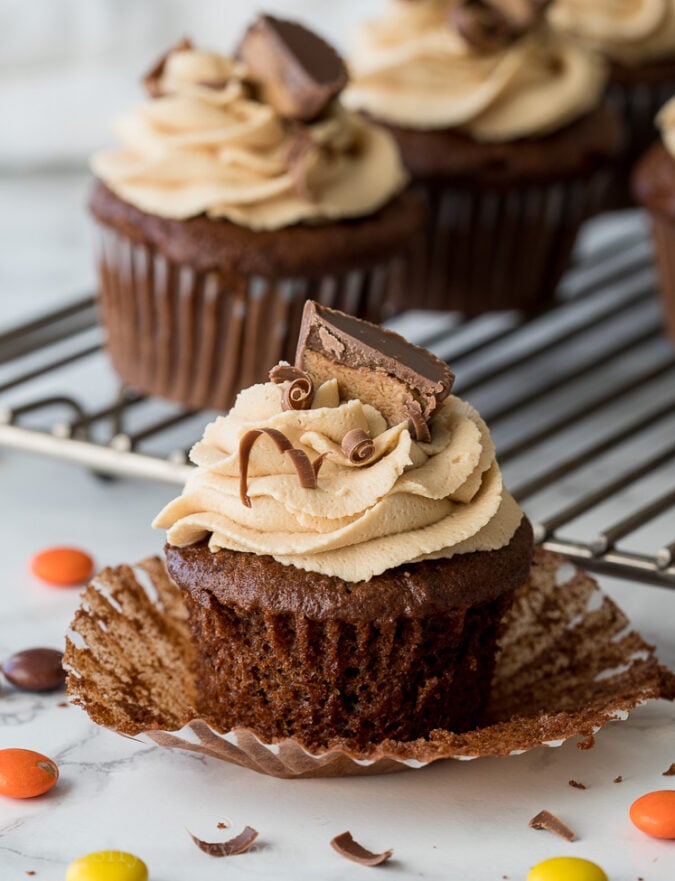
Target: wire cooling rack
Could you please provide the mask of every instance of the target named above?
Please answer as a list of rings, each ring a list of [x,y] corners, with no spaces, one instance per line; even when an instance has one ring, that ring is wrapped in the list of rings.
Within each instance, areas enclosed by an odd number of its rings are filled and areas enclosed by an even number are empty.
[[[457,377],[453,391],[476,405],[492,429],[506,482],[532,520],[538,541],[596,571],[675,588],[675,349],[664,337],[654,287],[650,247],[641,217],[637,213],[587,229],[574,263],[560,287],[557,306],[528,321],[513,312],[464,321],[456,314],[409,312],[392,319],[390,326],[449,361]],[[190,470],[186,452],[213,414],[193,412],[119,388],[105,357],[93,296],[87,296],[0,335],[0,445],[76,461],[102,476],[122,475],[182,484]]]

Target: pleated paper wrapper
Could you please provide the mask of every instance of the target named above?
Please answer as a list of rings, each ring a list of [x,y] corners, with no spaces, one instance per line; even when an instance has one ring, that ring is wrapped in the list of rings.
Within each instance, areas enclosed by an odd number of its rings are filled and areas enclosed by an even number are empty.
[[[581,735],[580,748],[592,747],[594,734],[608,722],[625,719],[633,708],[651,698],[675,699],[675,676],[657,662],[653,648],[635,631],[621,609],[600,590],[593,578],[558,555],[537,549],[530,579],[518,592],[501,643],[486,722],[482,727],[459,734],[443,730],[432,730],[427,737],[409,742],[387,740],[356,749],[346,741],[334,740],[319,754],[293,739],[264,744],[251,730],[217,731],[194,711],[195,686],[192,671],[193,650],[183,601],[159,557],[149,558],[136,565],[105,568],[85,591],[68,636],[64,663],[69,671],[68,692],[96,723],[128,736],[168,748],[188,750],[236,764],[269,775],[288,778],[377,774],[424,766],[440,759],[468,760],[486,756],[507,757],[539,747],[556,747],[575,735]]]

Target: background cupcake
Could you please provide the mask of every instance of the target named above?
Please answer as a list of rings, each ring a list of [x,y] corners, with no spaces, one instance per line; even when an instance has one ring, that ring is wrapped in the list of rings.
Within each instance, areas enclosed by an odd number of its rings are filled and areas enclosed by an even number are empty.
[[[636,200],[644,206],[649,213],[655,248],[655,253],[666,328],[671,338],[675,341],[675,97],[664,106],[656,119],[663,137],[652,146],[636,167],[633,178],[633,190]]]
[[[308,302],[295,366],[275,367],[271,381],[242,391],[230,413],[209,425],[191,455],[199,467],[182,494],[162,511],[153,525],[168,529],[167,566],[185,597],[197,655],[198,713],[219,731],[246,726],[267,742],[292,737],[311,748],[324,747],[337,739],[362,746],[390,738],[413,740],[439,728],[462,732],[475,726],[487,702],[503,616],[530,572],[532,529],[503,485],[489,431],[474,409],[450,394],[453,376],[445,364],[395,334]]]
[[[659,109],[675,92],[675,0],[555,0],[550,15],[553,23],[586,45],[602,53],[611,63],[609,95],[624,119],[626,135],[624,158],[612,187],[608,203],[610,207],[624,207],[632,202],[629,185],[630,169],[638,158],[657,137],[654,119]]]
[[[620,131],[614,114],[601,104],[607,73],[603,59],[548,28],[543,16],[544,3],[527,0],[506,6],[495,0],[392,0],[384,17],[361,26],[351,59],[352,83],[345,100],[387,126],[397,140],[413,180],[426,195],[433,213],[429,234],[430,282],[419,307],[456,308],[473,315],[490,309],[518,308],[535,311],[550,298],[566,265],[581,222],[600,204],[608,178],[607,166],[620,147]]]
[[[423,207],[411,194],[400,194],[407,179],[392,136],[343,109],[337,97],[348,79],[342,61],[328,45],[299,25],[263,16],[249,29],[239,48],[239,60],[195,49],[186,40],[169,52],[144,79],[150,99],[117,122],[116,132],[123,146],[94,155],[92,166],[98,179],[91,206],[101,232],[100,301],[112,361],[124,382],[144,392],[162,395],[192,407],[227,408],[240,387],[263,378],[273,363],[290,354],[307,296],[379,320],[382,306],[405,283],[415,235],[423,219]]]

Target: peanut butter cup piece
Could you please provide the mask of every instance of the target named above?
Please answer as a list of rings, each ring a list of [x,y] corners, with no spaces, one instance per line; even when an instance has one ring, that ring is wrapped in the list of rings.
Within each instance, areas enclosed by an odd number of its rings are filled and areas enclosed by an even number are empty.
[[[521,37],[541,20],[544,10],[551,0],[464,0],[450,9],[449,22],[472,47],[480,52],[492,52]]]
[[[428,351],[412,344],[399,335],[375,325],[309,300],[305,305],[296,354],[296,366],[308,373],[316,386],[331,378],[337,379],[342,399],[358,399],[379,409],[391,426],[408,419],[413,437],[422,441],[430,439],[428,422],[449,394],[455,377],[447,365]]]
[[[178,52],[189,51],[193,49],[193,44],[189,38],[184,37],[164,53],[144,76],[142,80],[143,85],[148,95],[152,98],[157,98],[162,96],[163,92],[160,85],[167,61],[172,54]]]
[[[325,41],[298,23],[262,14],[247,31],[238,49],[238,57],[248,66],[250,78],[260,90],[262,98],[286,118],[307,121],[315,119],[344,88],[348,80],[347,68],[338,53]]]

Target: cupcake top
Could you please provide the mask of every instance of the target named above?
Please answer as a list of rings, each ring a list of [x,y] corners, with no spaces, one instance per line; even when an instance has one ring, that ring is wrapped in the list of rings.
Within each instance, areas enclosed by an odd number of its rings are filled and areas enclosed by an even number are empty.
[[[601,100],[606,82],[606,67],[602,60],[547,25],[543,12],[549,0],[391,0],[383,18],[366,23],[357,35],[351,61],[351,84],[344,101],[387,123],[417,129],[458,129],[480,141],[501,142],[554,132],[593,110]]]
[[[203,437],[190,454],[197,467],[181,494],[159,514],[153,525],[168,530],[168,543],[182,547],[208,537],[210,550],[228,549],[270,556],[284,564],[358,583],[387,570],[407,563],[506,547],[522,520],[522,512],[504,487],[487,426],[472,407],[450,394],[453,377],[445,364],[394,334],[311,302],[307,304],[295,366],[279,365],[270,374],[272,380],[241,392],[232,410],[206,427]]]
[[[675,0],[556,0],[550,12],[551,22],[581,40],[587,45],[601,52],[613,61],[628,66],[637,66],[654,61],[675,57]]]
[[[302,222],[321,222],[372,214],[401,190],[407,180],[395,143],[388,133],[342,107],[338,97],[348,78],[343,62],[329,45],[299,25],[262,15],[244,36],[236,58],[197,49],[186,39],[167,53],[143,80],[150,99],[120,118],[114,127],[122,147],[99,152],[92,158],[92,170],[117,196],[146,212],[168,218],[183,219],[203,214],[213,218],[224,218],[251,229],[275,229]]]

